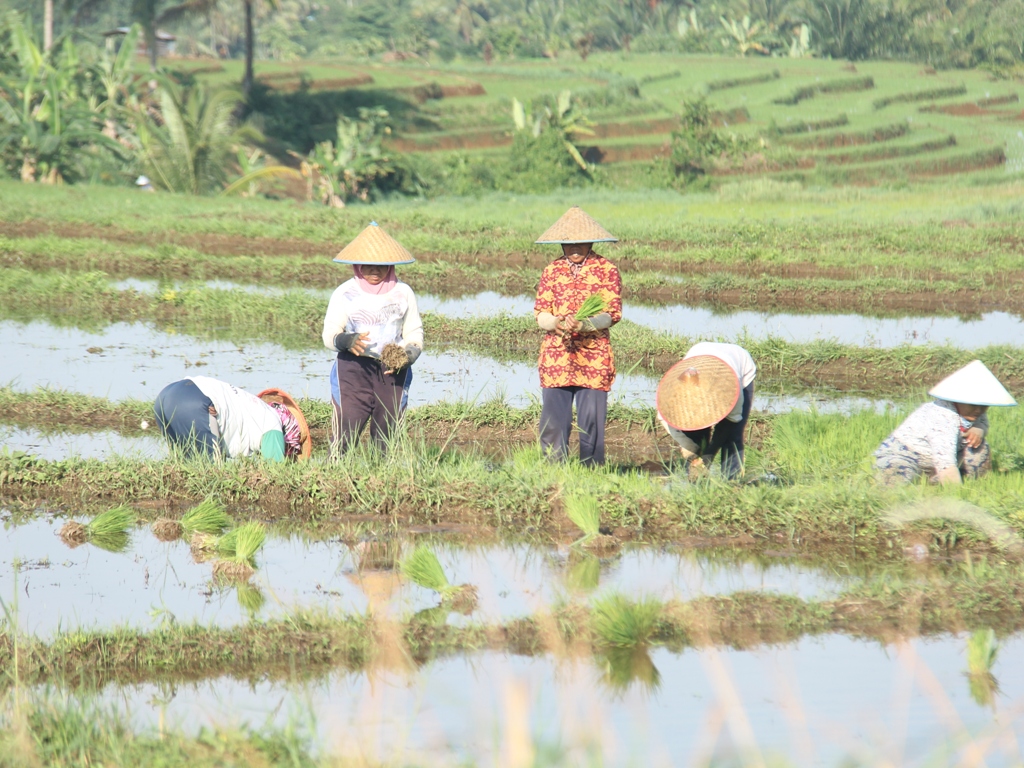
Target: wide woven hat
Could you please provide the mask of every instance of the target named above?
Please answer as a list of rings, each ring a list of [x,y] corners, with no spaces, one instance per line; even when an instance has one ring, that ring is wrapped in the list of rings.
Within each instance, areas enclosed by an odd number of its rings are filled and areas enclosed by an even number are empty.
[[[1017,405],[1016,401],[991,372],[980,360],[975,360],[944,379],[931,389],[928,394],[936,398],[958,403],[988,406],[1012,406]]]
[[[341,263],[357,265],[371,264],[380,265],[397,265],[413,263],[415,259],[410,252],[389,235],[374,221],[336,255],[333,261]]]
[[[694,431],[717,424],[731,412],[739,398],[741,389],[739,378],[732,368],[720,358],[710,355],[698,355],[680,361],[671,367],[659,383],[656,396],[656,406],[659,414],[670,427],[684,431]]]
[[[606,230],[578,206],[573,206],[534,242],[541,244],[563,244],[609,242],[618,242],[617,238]]]
[[[311,434],[305,417],[295,400],[284,390],[277,388],[267,388],[256,395],[265,402],[269,403],[273,402],[285,405],[295,418],[299,425],[300,433],[300,452],[296,460],[309,460],[312,451]]]

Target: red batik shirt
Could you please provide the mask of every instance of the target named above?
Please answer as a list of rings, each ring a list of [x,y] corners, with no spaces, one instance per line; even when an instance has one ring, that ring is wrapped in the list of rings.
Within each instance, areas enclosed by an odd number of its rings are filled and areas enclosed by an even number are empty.
[[[555,332],[546,332],[541,345],[539,367],[541,386],[545,388],[577,386],[609,392],[615,377],[614,359],[611,347],[609,329],[577,333],[564,338]],[[573,274],[573,264],[563,257],[545,267],[541,276],[534,308],[535,316],[544,311],[557,316],[573,317],[588,296],[600,292],[604,297],[613,323],[619,322],[622,316],[621,281],[618,269],[609,261],[598,255],[592,253],[578,269],[577,276]]]

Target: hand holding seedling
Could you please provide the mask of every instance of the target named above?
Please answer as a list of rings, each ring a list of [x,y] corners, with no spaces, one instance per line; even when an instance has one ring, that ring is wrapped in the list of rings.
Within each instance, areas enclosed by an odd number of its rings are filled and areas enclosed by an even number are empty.
[[[349,350],[353,355],[362,356],[370,345],[369,340],[368,342],[369,334],[367,333],[362,333],[356,341],[352,345]]]
[[[980,427],[972,427],[966,432],[965,441],[967,446],[974,449],[978,448],[983,444],[985,433]]]
[[[557,316],[556,330],[564,336],[576,332],[582,328],[582,323],[578,320],[572,317],[562,316]]]

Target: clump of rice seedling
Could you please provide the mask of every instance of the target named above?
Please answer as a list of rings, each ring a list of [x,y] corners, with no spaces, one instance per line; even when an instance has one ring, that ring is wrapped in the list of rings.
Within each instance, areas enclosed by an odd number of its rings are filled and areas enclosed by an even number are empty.
[[[409,359],[406,350],[400,345],[393,343],[389,343],[383,347],[380,358],[381,362],[386,370],[397,371],[409,365]]]
[[[214,575],[233,580],[246,581],[255,571],[254,556],[263,545],[266,538],[265,526],[261,523],[253,521],[231,530],[217,541],[215,547],[217,553],[223,558],[214,563],[213,570]]]
[[[136,515],[129,507],[119,506],[101,513],[84,525],[72,520],[63,526],[59,532],[62,539],[71,546],[76,546],[87,541],[101,548],[114,552],[123,550],[128,545],[128,532],[135,522]]]
[[[597,498],[587,494],[570,494],[565,501],[565,510],[570,519],[584,534],[582,538],[573,543],[589,548],[606,548],[615,546],[618,542],[614,537],[600,534],[600,506]]]
[[[647,597],[635,602],[631,602],[621,595],[613,594],[594,603],[592,618],[592,627],[603,645],[625,648],[646,645],[654,635],[663,605],[658,601]]]
[[[625,693],[636,681],[646,693],[656,692],[661,682],[660,673],[651,659],[646,647],[640,646],[630,648],[610,646],[604,649],[598,656],[598,660],[603,666],[603,682],[616,693]]]
[[[600,560],[595,556],[587,554],[582,556],[577,562],[570,564],[566,577],[568,587],[574,592],[591,592],[599,586],[601,569]]]
[[[255,614],[262,608],[265,603],[265,597],[263,593],[259,588],[252,585],[245,581],[243,581],[236,586],[236,596],[239,606],[251,614]]]
[[[222,506],[211,498],[207,498],[191,509],[182,518],[180,527],[189,535],[197,533],[219,535],[231,525],[231,521]]]
[[[998,683],[991,671],[998,653],[998,643],[996,639],[994,630],[990,629],[974,631],[967,642],[967,657],[968,669],[967,674],[970,693],[975,702],[981,706],[988,706],[993,704],[999,691]]]
[[[217,541],[217,537],[209,534],[199,533],[195,533],[190,538],[189,543],[194,562],[200,563],[204,562],[212,556],[216,548]]]
[[[435,553],[426,546],[420,545],[410,554],[401,560],[399,567],[402,574],[418,585],[438,593],[443,603],[447,603],[452,609],[464,613],[471,613],[477,602],[477,589],[471,585],[451,585]]]
[[[575,320],[580,321],[585,320],[607,311],[607,302],[602,294],[596,293],[588,297],[582,304],[575,314]]]
[[[166,518],[159,518],[152,524],[151,528],[156,538],[162,541],[174,541],[180,538],[183,532],[182,526],[180,522]]]

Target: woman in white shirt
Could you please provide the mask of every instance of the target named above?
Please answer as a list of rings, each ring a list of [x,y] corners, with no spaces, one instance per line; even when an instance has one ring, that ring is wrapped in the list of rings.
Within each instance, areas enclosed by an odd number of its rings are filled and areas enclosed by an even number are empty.
[[[742,474],[744,457],[744,435],[753,401],[756,366],[750,354],[739,345],[716,342],[700,342],[692,347],[683,359],[668,371],[659,384],[657,395],[657,408],[660,419],[668,432],[679,445],[684,458],[688,461],[691,478],[710,466],[717,453],[721,451],[722,476],[732,480]]]
[[[877,473],[882,483],[893,484],[907,483],[923,476],[936,483],[960,483],[963,477],[978,477],[986,473],[991,465],[991,451],[985,439],[989,426],[986,412],[988,407],[1017,405],[1013,398],[981,361],[976,360],[943,380],[928,393],[937,399],[919,407],[884,441],[874,454]]]
[[[303,415],[294,400],[282,390],[268,389],[255,396],[218,379],[197,376],[172,383],[161,391],[154,404],[154,413],[159,430],[171,444],[188,456],[198,455],[213,458],[228,458],[257,455],[272,461],[283,461],[287,458],[309,458],[311,451],[309,430]]]
[[[396,279],[395,265],[415,262],[411,254],[373,222],[339,253],[333,261],[353,265],[354,276],[336,289],[331,297],[324,321],[322,337],[325,346],[338,354],[331,368],[332,420],[332,455],[344,453],[358,438],[366,424],[370,422],[370,437],[381,450],[386,449],[398,418],[409,367],[417,360],[423,348],[422,324],[412,288]],[[399,362],[384,363],[381,359],[386,347],[400,347]]]

